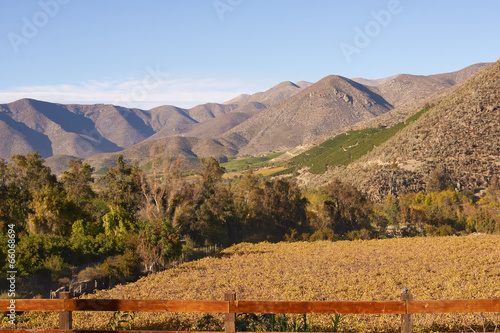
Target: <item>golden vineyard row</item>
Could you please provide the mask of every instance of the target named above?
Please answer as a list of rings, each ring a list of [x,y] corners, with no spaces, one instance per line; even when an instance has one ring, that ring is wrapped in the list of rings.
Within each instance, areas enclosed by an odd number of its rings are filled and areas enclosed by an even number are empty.
[[[97,298],[142,299],[181,299],[222,300],[225,291],[235,290],[239,300],[302,300],[306,301],[343,300],[398,300],[402,287],[407,287],[417,300],[493,298],[500,298],[500,235],[470,235],[465,237],[407,238],[363,241],[316,242],[240,244],[225,250],[221,258],[207,258],[194,262],[183,264],[175,268],[143,278],[137,282],[119,286],[109,291],[101,291],[86,297]],[[448,315],[415,315],[415,327],[417,331],[459,331],[482,325],[483,321],[500,323],[500,314],[487,314],[484,319],[478,314],[452,314]],[[155,313],[137,313],[132,328],[145,329],[196,330],[196,320],[202,315]],[[342,317],[342,328],[352,331],[375,332],[398,331],[401,316],[391,315],[346,315]],[[74,313],[74,329],[90,329],[103,328],[112,314]],[[29,314],[19,326],[30,328],[57,327],[57,314],[46,313],[42,314]],[[309,318],[318,329],[330,329],[332,321],[328,316],[316,316]]]

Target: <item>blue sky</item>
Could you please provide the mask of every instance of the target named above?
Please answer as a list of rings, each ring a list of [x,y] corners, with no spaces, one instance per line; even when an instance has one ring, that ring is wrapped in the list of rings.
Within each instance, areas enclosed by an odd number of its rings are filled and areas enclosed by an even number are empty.
[[[317,81],[331,73],[348,77],[382,78],[400,73],[425,75],[454,71],[478,62],[494,62],[500,57],[499,21],[500,0],[459,1],[397,0],[348,1],[326,0],[98,0],[0,0],[0,103],[8,103],[24,97],[63,103],[109,103],[146,109],[165,104],[188,107],[207,102],[223,102],[239,94],[266,90],[282,81]]]

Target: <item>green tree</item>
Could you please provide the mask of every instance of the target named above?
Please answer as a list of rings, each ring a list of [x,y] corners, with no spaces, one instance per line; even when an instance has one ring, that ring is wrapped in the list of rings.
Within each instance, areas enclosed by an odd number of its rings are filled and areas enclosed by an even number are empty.
[[[220,186],[211,196],[204,201],[196,212],[196,220],[191,226],[191,238],[200,244],[221,244],[227,246],[235,243],[240,240],[240,231],[232,193],[227,187]]]
[[[121,206],[110,206],[110,212],[106,214],[103,218],[103,224],[105,231],[106,236],[111,237],[117,237],[123,240],[127,234],[131,232],[136,232],[138,228],[137,226],[138,222],[133,214],[127,211]]]
[[[302,194],[301,190],[293,181],[282,178],[279,178],[265,183],[263,189],[263,197],[262,208],[267,220],[269,231],[275,240],[282,240],[287,233],[292,233],[293,229],[297,232],[305,231],[307,228],[306,210],[307,200]]]
[[[28,216],[28,228],[31,233],[38,234],[49,234],[63,236],[71,236],[71,224],[78,216],[77,214],[78,210],[75,204],[67,199],[66,193],[58,186],[46,185],[34,193],[32,201],[29,207],[32,209],[33,213]]]
[[[26,189],[33,193],[40,190],[47,185],[53,187],[60,186],[55,175],[51,174],[51,169],[43,164],[44,161],[38,151],[25,155],[11,155],[12,167],[12,175],[14,184],[20,188]]]
[[[215,193],[218,184],[221,182],[223,174],[225,173],[225,168],[221,166],[215,158],[211,157],[208,159],[202,159],[201,162],[204,167],[204,169],[201,174],[201,188],[202,190],[200,194],[205,198],[207,198],[211,195]]]
[[[7,214],[11,219],[15,216],[19,218],[20,223],[23,216],[27,216],[27,229],[32,233],[51,234],[56,235],[69,236],[72,222],[79,212],[76,206],[68,199],[63,186],[58,182],[56,177],[52,174],[49,167],[44,166],[44,161],[38,153],[34,152],[26,155],[13,155],[11,158],[12,164],[9,168],[10,180],[10,191],[7,191],[6,210]],[[18,195],[17,202],[12,202],[12,195]]]
[[[234,203],[237,215],[237,217],[241,224],[241,239],[247,241],[258,241],[260,237],[264,236],[263,239],[266,239],[265,235],[260,235],[263,227],[265,226],[266,217],[264,212],[263,205],[264,191],[255,173],[250,169],[244,173],[239,183],[234,188]]]
[[[109,204],[113,206],[119,206],[128,212],[133,214],[140,208],[143,202],[143,198],[141,186],[141,172],[137,165],[132,166],[125,164],[122,154],[117,159],[117,166],[114,168],[110,168],[103,178],[106,189],[101,192],[101,197]]]
[[[225,170],[216,159],[210,158],[201,160],[204,169],[201,173],[201,179],[194,184],[192,195],[192,199],[185,201],[174,218],[174,224],[184,233],[188,234],[190,238],[200,245],[219,243],[222,239],[224,244],[227,243],[228,236],[226,222],[228,210],[222,207],[227,204],[228,207],[232,206],[232,195],[226,191],[222,185],[222,176]],[[221,232],[221,234],[216,233]]]
[[[324,209],[330,221],[330,227],[336,234],[347,234],[349,231],[365,229],[370,230],[371,228],[369,216],[372,208],[372,204],[367,196],[348,183],[344,183],[336,178],[322,189],[328,198],[324,203]]]
[[[142,259],[143,263],[149,266],[155,264],[159,264],[164,266],[172,259],[179,257],[182,251],[181,236],[179,232],[173,226],[172,221],[168,218],[163,218],[161,219],[147,222],[143,222],[139,235],[138,252]]]
[[[83,201],[87,201],[95,197],[95,194],[90,185],[95,180],[91,177],[95,169],[86,163],[83,163],[81,159],[67,161],[68,163],[69,171],[62,171],[61,181],[67,193],[69,199],[77,203],[82,203]]]

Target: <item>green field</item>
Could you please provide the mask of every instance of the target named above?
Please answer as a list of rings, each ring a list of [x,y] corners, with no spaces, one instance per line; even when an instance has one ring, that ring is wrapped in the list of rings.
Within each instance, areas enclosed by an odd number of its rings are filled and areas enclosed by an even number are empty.
[[[239,159],[234,159],[229,161],[225,163],[221,163],[221,166],[225,168],[227,172],[234,171],[239,171],[247,169],[251,167],[261,167],[267,162],[281,155],[283,153],[276,153],[260,157],[251,157]]]
[[[389,128],[369,128],[361,130],[348,131],[324,142],[317,146],[291,159],[292,164],[301,167],[310,167],[309,172],[315,174],[320,174],[325,172],[329,166],[347,165],[353,162],[388,140],[410,123],[417,119],[429,109],[423,109],[405,121],[397,124]]]

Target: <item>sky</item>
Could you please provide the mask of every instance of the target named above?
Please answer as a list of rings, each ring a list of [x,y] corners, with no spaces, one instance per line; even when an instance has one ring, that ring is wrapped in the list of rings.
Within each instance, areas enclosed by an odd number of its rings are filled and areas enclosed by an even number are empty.
[[[427,75],[455,71],[478,62],[494,62],[500,58],[500,0],[453,0],[222,0],[0,0],[0,103],[9,103],[22,98],[30,98],[66,104],[110,104],[147,109],[168,104],[186,108],[209,102],[224,102],[240,94],[264,91],[283,81],[302,81],[316,82],[324,77],[333,74],[347,77],[382,78],[401,73]]]

